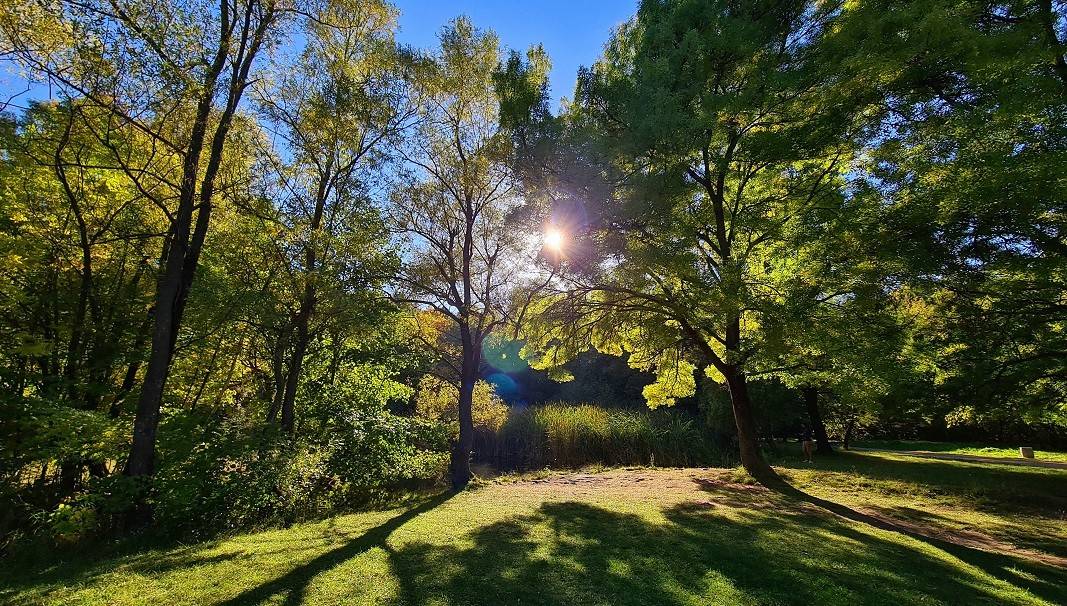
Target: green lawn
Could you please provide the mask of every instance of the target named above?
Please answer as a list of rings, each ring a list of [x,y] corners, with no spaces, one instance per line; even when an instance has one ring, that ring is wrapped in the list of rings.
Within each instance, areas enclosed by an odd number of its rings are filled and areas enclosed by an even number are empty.
[[[912,450],[942,453],[1004,458],[1020,458],[1019,448],[1011,448],[984,446],[980,444],[903,440],[867,440],[854,443],[858,447],[892,450]],[[1067,462],[1067,452],[1043,451],[1035,449],[1035,459],[1059,462]]]
[[[9,562],[0,568],[0,603],[22,604],[605,604],[844,604],[1067,604],[1067,471],[980,465],[875,454],[845,453],[807,465],[790,456],[777,461],[778,468],[801,492],[784,495],[748,483],[734,470],[638,469],[559,474],[488,484],[454,496],[439,495],[408,508],[348,515],[285,529],[241,535],[212,542],[144,551],[122,550],[94,558],[83,550],[63,550],[48,563]]]

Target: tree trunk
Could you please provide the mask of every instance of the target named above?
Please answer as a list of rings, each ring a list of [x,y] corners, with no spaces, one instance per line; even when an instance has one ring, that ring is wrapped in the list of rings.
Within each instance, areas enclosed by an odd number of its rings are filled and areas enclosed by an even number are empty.
[[[728,386],[737,435],[742,464],[749,474],[764,484],[779,483],[780,479],[763,457],[759,447],[759,432],[757,427],[744,371],[737,364],[727,364],[694,327],[683,317],[678,317],[681,327],[706,357],[725,378]],[[739,351],[740,335],[740,317],[735,317],[727,324],[726,339],[727,353]]]
[[[856,419],[854,417],[849,419],[844,433],[843,440],[843,447],[845,451],[849,450],[851,440],[856,423]]]
[[[289,366],[281,408],[281,428],[288,433],[292,433],[295,428],[295,400],[302,368],[302,363],[305,356],[309,338],[307,320],[302,311],[297,320],[297,336]]]
[[[269,425],[274,423],[280,410],[284,396],[287,374],[285,362],[285,352],[288,347],[288,341],[292,326],[285,326],[280,331],[272,352],[273,396],[267,414],[266,421]]]
[[[122,412],[121,408],[126,398],[135,385],[137,375],[141,365],[140,353],[143,348],[148,337],[149,331],[154,324],[155,314],[154,304],[148,311],[146,316],[139,327],[136,335],[133,349],[134,359],[129,363],[120,388],[112,402],[109,411],[110,418],[118,418]]]
[[[818,404],[818,397],[819,393],[817,388],[813,386],[805,386],[802,391],[813,434],[816,444],[816,453],[821,454],[833,454],[833,449],[830,443]]]
[[[158,283],[151,351],[143,381],[134,423],[132,442],[124,473],[130,477],[151,476],[154,472],[155,446],[163,391],[168,377],[173,349],[174,334],[181,317],[175,317],[185,255],[183,242],[175,242],[171,248],[165,271],[161,275]]]
[[[326,170],[320,174],[316,192],[316,204],[310,221],[308,241],[305,245],[305,287],[299,311],[296,318],[296,329],[297,337],[292,356],[281,411],[281,424],[285,432],[292,433],[295,426],[295,399],[303,364],[310,338],[309,327],[311,317],[315,310],[317,297],[316,274],[318,259],[316,247],[329,190],[332,172],[332,155],[327,162]]]
[[[477,376],[477,354],[465,352],[461,372],[458,407],[459,433],[458,439],[453,445],[451,453],[450,471],[452,487],[456,490],[461,490],[469,483],[471,476],[470,461],[473,448],[474,432],[472,413],[473,394]]]
[[[773,482],[778,480],[778,476],[765,460],[759,448],[759,434],[755,421],[751,402],[744,373],[735,366],[726,367],[727,372],[723,373],[726,378],[730,394],[731,404],[736,424],[739,447],[742,465],[750,475],[762,482]]]

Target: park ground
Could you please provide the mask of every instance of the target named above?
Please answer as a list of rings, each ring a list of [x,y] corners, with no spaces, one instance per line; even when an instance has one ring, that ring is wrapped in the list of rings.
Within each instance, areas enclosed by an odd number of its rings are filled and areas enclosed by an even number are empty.
[[[909,451],[916,451],[942,454],[1014,459],[1020,459],[1020,453],[1018,448],[1009,448],[988,446],[980,444],[910,440],[868,440],[855,443],[856,446],[882,450]],[[1044,462],[1067,463],[1067,452],[1060,452],[1041,450],[1035,450],[1033,461]]]
[[[788,454],[775,462],[794,490],[772,491],[750,482],[738,470],[633,468],[544,473],[489,481],[459,494],[430,494],[401,508],[345,515],[317,522],[188,545],[136,549],[129,545],[111,546],[105,552],[69,549],[44,560],[16,557],[0,569],[0,603],[93,605],[162,604],[232,605],[245,604],[783,604],[840,605],[885,604],[1067,604],[1067,471],[946,461],[869,452],[843,453],[808,464]]]

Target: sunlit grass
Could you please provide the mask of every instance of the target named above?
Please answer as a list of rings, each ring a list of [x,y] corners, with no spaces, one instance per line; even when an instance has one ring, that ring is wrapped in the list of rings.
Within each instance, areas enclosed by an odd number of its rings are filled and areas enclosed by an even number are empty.
[[[953,454],[1003,458],[1021,458],[1018,448],[995,447],[978,444],[908,440],[867,440],[858,442],[855,446],[891,450],[911,450]],[[1034,449],[1035,460],[1040,460],[1060,462],[1067,462],[1067,452],[1048,451]]]
[[[1026,558],[920,539],[836,516],[810,504],[753,485],[735,483],[735,470],[673,470],[637,468],[589,473],[547,474],[487,484],[455,496],[441,495],[409,508],[345,515],[325,521],[198,544],[143,551],[114,549],[108,554],[62,550],[48,562],[18,561],[0,571],[0,601],[18,605],[41,604],[695,604],[1067,604],[1067,571]],[[778,466],[804,492],[860,510],[911,508],[924,514],[923,522],[950,531],[966,523],[1035,551],[1062,537],[1063,509],[1056,504],[1067,492],[1067,473],[1055,470],[991,467],[846,453],[807,464],[787,455]],[[976,488],[988,482],[998,483],[998,490]]]

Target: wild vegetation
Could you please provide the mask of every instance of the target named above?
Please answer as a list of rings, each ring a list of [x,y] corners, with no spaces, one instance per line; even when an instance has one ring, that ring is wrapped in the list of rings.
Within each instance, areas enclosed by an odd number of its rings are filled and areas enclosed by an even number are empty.
[[[143,536],[184,540],[309,521],[310,525],[193,548],[69,564],[7,592],[23,602],[133,600],[187,582],[186,602],[202,601],[203,581],[181,568],[239,566],[241,542],[322,540],[295,569],[265,552],[215,600],[262,601],[286,590],[295,603],[330,564],[356,557],[355,572],[391,578],[379,597],[422,603],[446,594],[468,603],[506,595],[608,603],[676,590],[678,602],[781,602],[796,594],[831,603],[892,575],[884,602],[938,601],[1055,602],[1058,575],[1029,565],[1062,556],[1052,524],[1063,472],[1044,469],[973,473],[998,487],[959,487],[969,467],[838,452],[857,442],[898,450],[915,440],[968,443],[914,448],[1003,456],[1032,445],[1048,461],[1067,449],[1067,9],[1062,0],[861,0],[643,0],[558,105],[550,87],[551,59],[543,47],[507,49],[493,31],[460,16],[445,25],[432,49],[398,43],[398,9],[381,0],[16,0],[0,5],[0,63],[32,85],[0,106],[0,548],[3,554]],[[481,475],[588,466],[731,467],[738,463],[770,493],[721,470],[701,479],[676,470],[662,498],[642,506],[629,495],[532,494],[530,486],[502,484],[455,496],[440,508],[473,543],[445,540],[411,509],[314,522],[334,514],[379,507],[446,484],[458,492]],[[1017,569],[1004,558],[923,543],[913,531],[942,489],[946,516],[993,523],[992,551],[1014,543],[1031,559]],[[713,571],[701,565],[752,536],[758,546],[743,557],[807,572],[761,589],[739,563]],[[79,590],[60,586],[95,566],[144,571],[146,587],[105,574]],[[855,479],[886,511],[849,517]],[[1044,509],[1021,521],[1010,520],[1006,486]],[[789,441],[812,441],[819,471],[797,470]],[[708,476],[716,488],[707,512],[687,503]],[[839,518],[823,518],[796,502],[798,486]],[[849,572],[837,566],[856,540],[869,550]],[[545,578],[552,559],[593,572]],[[830,587],[817,580],[828,570],[844,575]],[[687,562],[673,570],[662,561],[682,553]],[[468,584],[475,562],[494,561]],[[638,556],[639,535],[656,555]],[[789,503],[780,514],[755,505]]]

